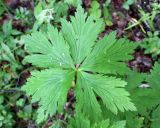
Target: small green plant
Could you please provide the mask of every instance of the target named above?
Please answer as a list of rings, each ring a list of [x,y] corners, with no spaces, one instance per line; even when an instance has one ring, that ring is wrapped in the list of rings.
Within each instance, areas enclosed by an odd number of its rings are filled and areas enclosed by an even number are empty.
[[[36,17],[36,23],[35,21],[33,30],[36,30],[44,24],[46,25],[47,24],[52,22],[54,25],[59,26],[60,19],[63,18],[67,17],[68,13],[69,6],[70,7],[76,7],[77,5],[81,5],[82,3],[82,1],[80,0],[64,0],[60,1],[50,0],[49,1],[45,1],[41,2],[43,1],[38,2],[38,3],[35,8],[34,13],[35,19]]]
[[[129,25],[126,29],[127,30],[132,28],[143,23],[145,23],[147,26],[151,31],[155,31],[156,30],[155,26],[156,26],[154,22],[154,18],[155,19],[158,14],[159,16],[160,10],[160,5],[156,3],[153,3],[152,6],[152,11],[151,12],[147,12],[142,9],[139,10],[140,19],[138,21],[134,19],[133,19],[132,23],[133,21],[133,23]],[[140,26],[143,32],[146,33],[144,29],[142,29],[144,28]]]
[[[13,17],[17,20],[22,20],[26,23],[28,23],[28,22],[32,20],[29,20],[33,18],[30,16],[30,11],[25,8],[21,7],[15,10],[15,17]]]
[[[16,54],[17,55],[23,55],[24,53],[24,51],[20,52],[19,48],[24,44],[19,44],[18,41],[17,42],[18,38],[17,37],[17,40],[16,40],[14,36],[18,36],[22,33],[12,28],[12,22],[11,20],[6,22],[5,22],[2,27],[2,31],[0,36],[0,61],[6,61],[10,63],[11,64],[9,64],[14,71],[16,71],[17,67],[18,69],[22,68],[20,64],[21,63],[16,60],[16,56],[14,54],[14,50]]]
[[[95,20],[99,20],[101,18],[101,14],[100,5],[97,1],[92,1],[91,5],[91,9],[90,7],[89,12],[90,16],[92,16]]]
[[[13,113],[9,111],[8,110],[9,107],[7,105],[3,105],[4,99],[4,98],[1,94],[0,96],[0,112],[1,110],[0,115],[0,127],[3,127],[12,128],[15,122],[13,119],[13,114],[12,116]]]
[[[101,106],[102,105],[113,113],[117,114],[119,110],[120,112],[131,111],[136,111],[136,107],[131,101],[129,92],[125,91],[126,82],[118,78],[117,74],[122,75],[129,71],[129,69],[124,62],[132,58],[130,54],[134,51],[135,45],[131,42],[124,38],[117,40],[115,31],[106,36],[102,39],[98,39],[101,29],[102,25],[102,21],[95,21],[91,16],[87,17],[87,15],[79,5],[76,13],[74,18],[72,15],[70,22],[64,19],[61,19],[62,29],[59,31],[51,25],[48,25],[47,33],[43,33],[42,31],[37,31],[25,37],[26,49],[30,54],[26,57],[24,61],[41,68],[41,71],[32,71],[32,77],[29,78],[28,81],[22,88],[28,95],[32,95],[32,102],[36,102],[39,101],[39,106],[37,122],[41,122],[49,115],[51,116],[63,110],[66,100],[67,94],[70,88],[74,89],[76,99],[76,103],[75,108],[78,113],[83,113],[91,122],[95,122],[103,119],[102,111]]]
[[[8,13],[8,9],[5,5],[3,1],[0,1],[0,17],[6,10]]]
[[[127,10],[129,10],[130,5],[131,5],[136,1],[134,0],[126,0],[123,5],[123,9],[124,8]]]
[[[155,57],[160,54],[160,39],[159,36],[158,38],[159,32],[153,32],[155,33],[149,32],[146,34],[149,36],[145,38],[140,45],[142,48],[145,48],[145,53],[148,54],[152,54],[153,57]]]
[[[111,12],[112,8],[113,7],[109,5],[111,5],[111,0],[107,0],[103,5],[102,13],[103,15],[104,21],[107,26],[112,26],[113,24]]]

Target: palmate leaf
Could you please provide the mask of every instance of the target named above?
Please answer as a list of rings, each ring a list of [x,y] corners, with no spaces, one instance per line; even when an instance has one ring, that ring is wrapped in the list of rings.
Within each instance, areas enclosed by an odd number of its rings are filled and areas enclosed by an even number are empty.
[[[125,91],[123,87],[127,84],[123,81],[114,77],[108,77],[100,75],[93,74],[89,74],[84,72],[79,72],[78,74],[78,78],[76,92],[77,101],[78,107],[82,108],[82,110],[87,116],[91,116],[90,119],[95,120],[96,120],[100,117],[101,111],[100,106],[96,98],[96,94],[97,95],[102,99],[104,105],[110,110],[114,113],[117,114],[118,110],[122,111],[123,112],[126,110],[131,110],[135,111],[136,109],[133,103],[131,103],[129,97],[128,99],[129,93],[126,91]],[[93,114],[93,113],[97,116],[92,116]],[[92,119],[92,118],[96,118],[97,119]]]
[[[32,102],[39,101],[40,108],[38,112],[40,118],[41,114],[51,115],[55,114],[57,110],[61,110],[63,108],[66,98],[67,93],[69,89],[74,77],[75,83],[75,88],[76,104],[77,102],[76,109],[81,110],[78,112],[83,112],[85,116],[88,116],[91,121],[95,121],[97,119],[101,117],[101,107],[98,101],[102,101],[105,106],[114,113],[117,114],[118,110],[122,112],[130,110],[135,112],[136,108],[129,97],[129,93],[124,89],[126,83],[120,79],[114,77],[106,76],[106,74],[111,73],[115,74],[118,73],[123,74],[127,70],[126,66],[123,62],[131,58],[129,54],[134,48],[133,44],[124,39],[116,40],[114,32],[110,34],[99,41],[96,41],[100,32],[101,22],[98,21],[96,22],[90,17],[87,18],[87,15],[82,8],[79,6],[75,15],[75,17],[71,17],[71,22],[66,20],[62,19],[62,32],[58,30],[50,25],[48,27],[48,33],[42,33],[41,31],[35,32],[30,35],[26,36],[26,47],[27,51],[31,54],[25,58],[25,61],[29,62],[38,67],[46,68],[45,70],[37,71],[32,73],[32,77],[28,79],[28,81],[22,89],[26,91],[28,95],[32,95]]]

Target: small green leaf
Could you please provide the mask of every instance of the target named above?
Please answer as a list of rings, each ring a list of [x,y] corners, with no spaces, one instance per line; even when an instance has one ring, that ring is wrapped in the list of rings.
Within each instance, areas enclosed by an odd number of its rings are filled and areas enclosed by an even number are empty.
[[[99,3],[96,1],[92,1],[91,6],[91,8],[89,10],[90,16],[92,16],[95,20],[99,20],[101,16],[101,12]]]
[[[11,20],[6,22],[5,22],[2,27],[4,33],[4,37],[5,36],[7,37],[11,35],[12,31],[12,21]]]

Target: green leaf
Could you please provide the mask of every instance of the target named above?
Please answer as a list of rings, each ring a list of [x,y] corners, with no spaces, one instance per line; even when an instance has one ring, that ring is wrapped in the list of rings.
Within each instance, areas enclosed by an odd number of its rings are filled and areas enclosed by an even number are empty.
[[[160,39],[157,35],[157,32],[151,33],[153,32],[149,32],[147,33],[148,37],[145,38],[140,44],[141,47],[144,48],[145,48],[145,54],[152,54],[152,57],[155,57],[160,54]]]
[[[89,10],[90,16],[92,16],[95,20],[99,20],[101,16],[100,4],[96,1],[92,1],[91,6],[91,8]]]
[[[39,14],[40,14],[43,9],[42,6],[43,5],[39,2],[36,6],[34,10],[34,15],[36,18],[37,19]]]
[[[69,45],[70,47],[71,55],[74,61],[74,64],[81,64],[81,63],[91,51],[93,46],[94,45],[97,38],[100,32],[102,26],[102,22],[100,21],[96,21],[95,23],[92,17],[88,17],[87,19],[87,15],[82,8],[83,7],[78,6],[77,11],[75,14],[75,17],[71,17],[71,22],[66,21],[68,20],[63,19],[61,20],[62,26],[62,31],[64,35],[65,39]]]
[[[2,96],[0,96],[0,106],[4,101],[4,97]]]
[[[45,34],[41,32],[35,32],[32,34],[25,37],[26,47],[29,53],[33,53],[25,58],[24,62],[29,62],[39,67],[46,67],[44,68],[54,67],[59,68],[57,67],[68,68],[74,68],[73,62],[71,58],[69,50],[69,46],[66,43],[61,33],[57,29],[50,25],[48,27],[48,34],[47,32],[48,39]]]
[[[115,123],[110,127],[108,128],[125,128],[126,122],[127,121],[119,121]]]
[[[10,36],[11,32],[12,34],[12,21],[11,20],[6,22],[5,22],[2,27],[4,35],[5,36],[7,37]]]
[[[133,4],[135,1],[136,0],[126,0],[128,1],[124,2],[123,7],[127,10],[129,10],[129,6]]]
[[[156,62],[154,65],[153,70],[152,68],[151,73],[147,81],[148,81],[148,82],[151,87],[152,88],[158,90],[160,90],[159,75],[160,77],[160,64]]]
[[[136,1],[134,0],[127,0],[127,4],[130,5],[134,3]]]
[[[126,122],[127,121],[121,121],[113,122],[111,126],[110,121],[108,118],[107,120],[103,120],[96,124],[95,124],[93,128],[125,128]]]
[[[81,108],[84,113],[88,116],[91,116],[90,119],[93,120],[95,120],[92,118],[98,118],[100,117],[101,109],[98,102],[96,98],[96,95],[98,95],[101,99],[106,107],[114,113],[117,114],[118,112],[118,110],[122,112],[125,112],[123,111],[128,110],[135,111],[136,109],[134,105],[131,101],[129,97],[128,98],[129,94],[124,88],[126,84],[127,83],[123,81],[114,77],[110,77],[99,75],[94,74],[90,74],[83,72],[79,72],[78,74],[78,78],[76,91],[76,95],[78,104],[78,108]],[[91,115],[96,115],[96,117],[94,117]]]
[[[106,1],[106,2],[103,6],[103,8],[102,12],[103,10],[102,14],[103,12],[103,17],[107,26],[112,26],[113,24],[111,12],[110,5],[110,1]]]
[[[114,122],[111,124],[109,119],[103,120],[100,121],[92,124],[90,122],[83,114],[79,113],[77,113],[75,117],[70,119],[69,124],[70,125],[66,128],[125,128],[126,122],[127,121],[120,121]]]
[[[152,121],[153,119],[151,126],[151,128],[160,128],[159,121],[160,123],[160,106],[159,106],[153,111],[152,116]]]
[[[101,109],[99,104],[96,98],[96,96],[92,88],[89,84],[90,84],[89,81],[86,80],[89,79],[85,76],[83,75],[87,75],[85,73],[81,74],[83,73],[78,73],[78,78],[76,90],[76,94],[77,108],[75,109],[82,110],[85,115],[90,117],[91,121],[94,121],[100,118],[101,118]],[[97,116],[92,116],[92,115],[96,115]]]
[[[139,86],[143,83],[142,82],[146,81],[146,78],[148,78],[147,74],[143,73],[139,73],[134,71],[130,71],[127,75],[127,80],[126,78],[127,83],[128,83],[126,87],[128,91],[129,90],[137,89],[139,87],[141,87]]]
[[[77,113],[75,117],[70,119],[69,124],[67,128],[91,128],[90,123],[90,122],[83,114],[79,113]]]
[[[144,117],[141,117],[137,115],[139,114],[135,114],[131,112],[127,112],[129,113],[125,113],[126,117],[127,128],[142,128],[143,124]]]
[[[0,53],[1,54],[0,59],[1,60],[5,60],[10,62],[11,64],[16,65],[17,65],[17,62],[14,56],[14,55],[9,47],[10,46],[8,46],[2,42],[1,41],[1,45],[2,49]]]
[[[59,2],[54,5],[54,10],[56,13],[54,15],[54,22],[60,22],[60,18],[62,17],[66,17],[68,13],[68,9],[69,7],[66,2],[66,5],[64,2]]]
[[[116,34],[114,31],[99,41],[98,42],[94,48],[92,52],[86,59],[82,65],[81,68],[84,70],[88,71],[92,71],[102,73],[110,73],[117,74],[115,73],[123,74],[127,73],[129,70],[130,69],[126,66],[125,61],[129,60],[133,57],[129,54],[131,54],[136,46],[136,45],[126,39],[122,39],[116,40]]]
[[[137,108],[138,112],[143,115],[148,115],[149,113],[148,114],[148,109],[151,109],[160,103],[160,95],[157,90],[152,89],[148,88],[149,89],[138,88],[140,89],[132,90],[131,93],[131,98],[133,102]]]
[[[69,4],[70,5],[77,6],[82,4],[82,0],[64,0],[64,2]]]
[[[103,120],[97,123],[96,122],[94,126],[92,127],[94,128],[108,128],[110,124],[109,119],[105,120]]]
[[[5,9],[0,3],[0,15],[2,15],[4,13]]]
[[[127,10],[129,10],[129,4],[128,3],[124,3],[123,5],[123,9],[124,8]]]
[[[160,64],[156,63],[152,71],[151,69],[151,74],[141,73],[135,72],[133,71],[128,74],[127,78],[127,82],[129,83],[127,87],[127,90],[129,90],[131,95],[131,98],[135,104],[137,108],[139,113],[146,116],[149,116],[148,110],[152,110],[153,108],[154,107],[160,103],[159,85],[159,76],[160,74],[159,69],[159,65]],[[148,84],[148,87],[146,88],[142,88],[141,86],[144,81],[147,86]]]
[[[45,70],[32,72],[32,77],[28,79],[28,80],[27,84],[22,87],[22,90],[26,91],[28,95],[32,95],[32,102],[40,101],[39,102],[40,108],[43,114],[43,110],[48,116],[48,114],[52,115],[55,114],[57,109],[60,111],[61,111],[63,107],[66,100],[66,96],[71,85],[73,79],[74,73],[73,71],[69,71],[60,69],[47,69]],[[39,116],[41,116],[40,114]]]

